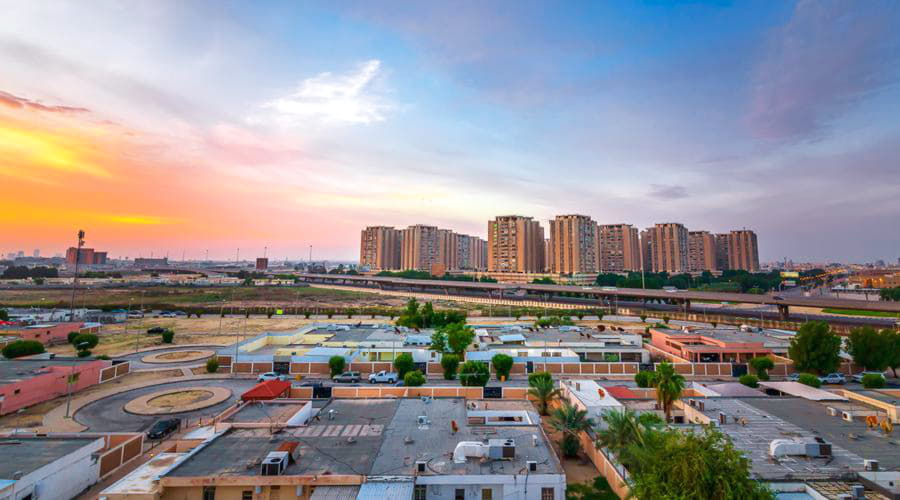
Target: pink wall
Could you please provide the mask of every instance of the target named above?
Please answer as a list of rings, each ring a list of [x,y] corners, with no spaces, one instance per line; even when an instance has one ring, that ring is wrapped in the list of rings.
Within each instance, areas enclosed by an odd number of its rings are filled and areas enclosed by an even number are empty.
[[[48,372],[42,374],[0,386],[0,395],[4,396],[4,400],[0,404],[0,416],[23,408],[67,394],[67,379],[73,372],[73,367],[51,366],[40,371]],[[73,393],[99,383],[101,370],[111,365],[112,361],[102,360],[81,363],[74,366],[74,373],[78,373],[78,381],[70,387]],[[35,364],[28,363],[30,371],[36,369]],[[14,360],[7,363],[16,363]]]
[[[98,333],[99,328],[82,328],[83,323],[77,322],[69,322],[50,325],[46,327],[36,328],[15,328],[1,330],[0,334],[16,336],[23,340],[36,340],[45,345],[58,344],[67,342],[69,333],[75,331],[82,333]]]

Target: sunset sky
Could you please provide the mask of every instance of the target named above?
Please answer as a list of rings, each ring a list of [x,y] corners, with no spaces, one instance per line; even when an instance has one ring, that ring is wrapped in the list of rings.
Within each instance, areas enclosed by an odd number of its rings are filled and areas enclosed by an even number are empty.
[[[747,226],[759,234],[761,259],[865,261],[900,258],[900,1],[695,2],[674,6],[666,2],[403,2],[39,1],[0,0],[0,252],[35,249],[51,255],[73,244],[78,228],[87,231],[87,245],[119,257],[154,256],[233,258],[237,247],[246,258],[262,255],[264,245],[275,259],[305,257],[311,244],[315,258],[357,259],[360,229],[367,225],[427,223],[485,237],[487,219],[503,214],[529,215],[545,221],[556,214],[583,213],[603,223],[683,222],[689,229],[724,231]]]

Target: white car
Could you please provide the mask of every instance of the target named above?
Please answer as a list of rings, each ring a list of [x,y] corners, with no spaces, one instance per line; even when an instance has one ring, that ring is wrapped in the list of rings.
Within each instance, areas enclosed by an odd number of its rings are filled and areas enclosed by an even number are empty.
[[[837,372],[835,373],[831,373],[821,377],[819,377],[820,382],[827,384],[843,384],[847,381],[842,374]]]
[[[272,380],[277,380],[284,381],[286,377],[284,375],[273,372],[267,372],[258,375],[257,380],[259,382],[267,381]]]
[[[398,374],[393,372],[388,372],[383,370],[379,372],[368,375],[368,381],[373,384],[378,383],[386,383],[395,384],[398,380]]]

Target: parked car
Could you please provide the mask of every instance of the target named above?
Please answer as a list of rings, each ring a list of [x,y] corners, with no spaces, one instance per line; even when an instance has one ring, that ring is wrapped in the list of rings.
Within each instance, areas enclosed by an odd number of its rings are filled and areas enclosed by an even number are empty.
[[[837,372],[835,373],[831,373],[821,377],[819,377],[820,382],[827,384],[843,384],[847,381],[842,374]]]
[[[260,382],[272,380],[278,380],[283,381],[286,379],[285,375],[274,372],[267,372],[265,373],[258,374],[257,381]]]
[[[316,388],[323,387],[324,383],[320,381],[306,381],[299,384],[299,387],[309,387]]]
[[[162,334],[165,330],[165,328],[158,326],[150,328],[147,331],[148,334]]]
[[[356,371],[348,371],[335,376],[331,379],[335,382],[342,383],[357,383],[361,381],[361,377],[360,372]]]
[[[173,312],[163,312],[159,314],[160,319],[161,318],[175,318],[176,316],[177,315]]]
[[[147,438],[157,440],[162,439],[178,429],[180,425],[180,419],[166,419],[155,422],[147,432]]]
[[[128,314],[128,318],[131,319],[140,319],[144,317],[144,313],[139,311],[133,311]]]
[[[383,370],[381,372],[375,373],[369,375],[368,380],[371,384],[380,383],[385,383],[394,384],[399,380],[398,374],[394,372],[390,372]]]
[[[854,382],[861,383],[864,376],[871,374],[879,375],[884,379],[884,373],[875,371],[864,371],[859,373],[852,375],[852,379]]]
[[[800,373],[798,372],[794,372],[787,376],[786,381],[798,382],[800,377]]]

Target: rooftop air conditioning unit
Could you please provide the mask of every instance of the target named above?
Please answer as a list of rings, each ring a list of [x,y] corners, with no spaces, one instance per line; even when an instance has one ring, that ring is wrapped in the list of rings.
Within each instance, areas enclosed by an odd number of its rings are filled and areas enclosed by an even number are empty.
[[[417,416],[417,422],[418,426],[425,426],[429,424],[429,421],[426,415],[419,415],[421,416]]]
[[[879,469],[879,462],[876,460],[869,459],[865,459],[864,462],[864,469],[867,471],[878,471]]]
[[[834,417],[838,416],[838,411],[836,408],[832,407],[827,407],[827,411],[828,415]]]
[[[807,456],[812,457],[832,457],[832,445],[819,438],[815,438],[815,441],[807,442],[805,447]]]
[[[488,443],[488,457],[492,459],[511,459],[515,458],[515,453],[516,445],[514,440],[510,439],[490,439]]]
[[[289,453],[285,451],[273,451],[268,454],[261,464],[261,468],[260,475],[265,476],[273,476],[282,475],[288,466],[289,458]]]

